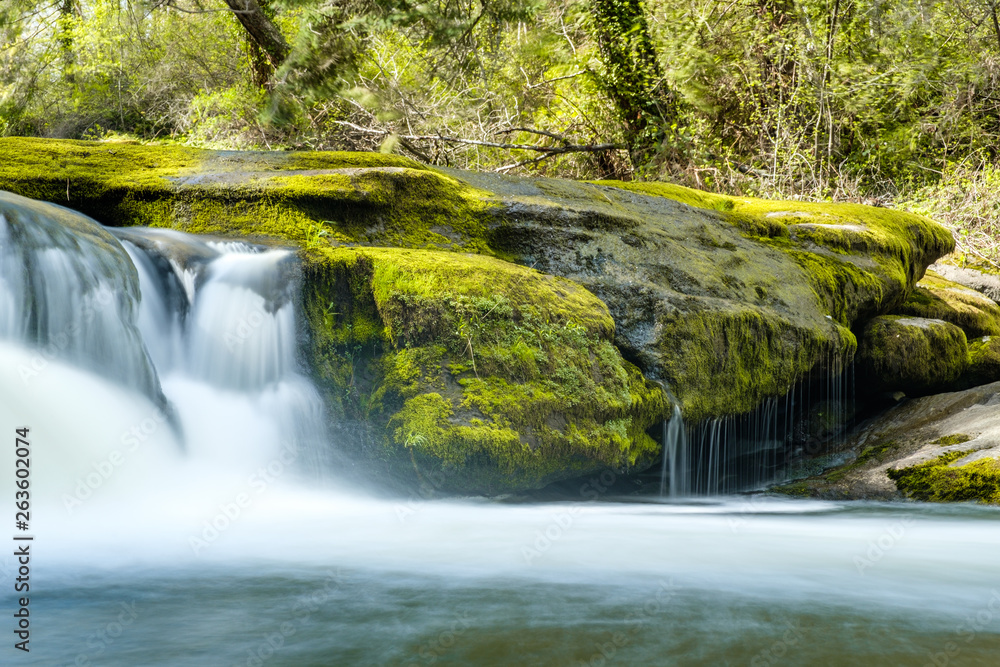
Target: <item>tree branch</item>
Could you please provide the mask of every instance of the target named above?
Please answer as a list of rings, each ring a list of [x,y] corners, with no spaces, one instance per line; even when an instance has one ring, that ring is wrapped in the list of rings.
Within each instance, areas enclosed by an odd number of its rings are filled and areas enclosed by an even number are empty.
[[[585,145],[567,144],[563,146],[543,146],[524,144],[514,144],[468,139],[448,136],[440,134],[433,135],[396,135],[401,139],[412,141],[437,141],[512,150],[525,150],[539,152],[553,155],[574,152],[601,152],[611,150],[627,149],[624,144],[607,144]],[[339,125],[345,126],[364,133],[384,135],[396,134],[389,130],[384,130],[363,127],[350,122],[337,120],[332,122]]]

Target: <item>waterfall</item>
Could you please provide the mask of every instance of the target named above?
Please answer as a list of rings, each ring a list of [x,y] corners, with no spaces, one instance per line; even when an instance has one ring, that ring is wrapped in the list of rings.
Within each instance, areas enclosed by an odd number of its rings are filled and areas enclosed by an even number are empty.
[[[30,347],[34,352],[25,363],[19,364],[15,372],[25,384],[41,373],[52,360],[63,360],[138,391],[163,407],[165,403],[154,369],[136,325],[136,306],[139,301],[139,286],[135,270],[125,251],[106,230],[83,216],[62,207],[42,203],[0,191],[0,339]]]
[[[286,249],[268,249],[239,242],[204,240],[174,230],[124,229],[114,230],[137,269],[143,298],[137,322],[163,381],[164,391],[184,409],[184,395],[202,386],[224,395],[241,396],[265,422],[273,440],[304,454],[312,476],[323,476],[325,437],[322,400],[308,379],[299,372],[297,358],[296,298],[299,291],[296,254]],[[204,416],[200,410],[187,410],[194,421]]]
[[[670,497],[677,498],[689,495],[689,481],[690,471],[688,462],[687,439],[687,433],[679,404],[675,401],[672,415],[670,420],[664,420],[662,427],[664,451],[662,464],[660,496],[669,493]],[[667,487],[669,474],[669,487]]]
[[[690,428],[685,427],[676,400],[673,418],[662,423],[663,457],[661,471],[660,495],[673,497],[723,495],[764,489],[767,485],[786,480],[797,464],[809,458],[834,453],[846,442],[847,428],[856,413],[854,367],[832,357],[827,360],[828,367],[839,371],[814,378],[812,374],[796,385],[784,396],[767,398],[756,410],[745,414],[709,419]]]
[[[171,230],[106,230],[88,217],[65,209],[0,192],[0,366],[18,371],[0,374],[1,415],[15,423],[29,423],[49,445],[35,453],[38,482],[71,513],[94,498],[128,498],[130,503],[173,503],[196,494],[224,498],[246,488],[255,471],[295,472],[285,477],[325,478],[331,463],[322,400],[297,361],[299,270],[293,251],[199,238]]]

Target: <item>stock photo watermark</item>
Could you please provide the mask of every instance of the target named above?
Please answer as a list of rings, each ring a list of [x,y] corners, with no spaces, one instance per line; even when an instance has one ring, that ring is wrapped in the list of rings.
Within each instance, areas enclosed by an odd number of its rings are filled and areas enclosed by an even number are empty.
[[[672,579],[666,580],[661,579],[655,592],[625,615],[622,620],[627,629],[608,633],[606,638],[594,643],[594,653],[586,660],[578,661],[577,667],[601,667],[619,658],[619,652],[634,642],[634,637],[654,619],[663,613],[669,607],[677,593],[678,588]]]
[[[66,510],[71,514],[85,502],[113,476],[117,470],[125,465],[129,457],[137,452],[141,446],[155,434],[168,420],[166,413],[157,408],[151,415],[121,434],[120,440],[122,447],[111,450],[107,457],[91,464],[93,470],[77,480],[72,493],[64,493],[61,499]]]
[[[33,379],[39,376],[47,367],[51,361],[55,359],[68,348],[73,340],[94,317],[97,313],[97,306],[107,306],[112,302],[113,298],[111,291],[102,289],[90,300],[80,313],[81,318],[68,325],[65,329],[51,336],[47,344],[35,352],[28,364],[19,364],[18,369],[19,376],[26,385]]]
[[[584,508],[583,503],[574,503],[552,515],[548,524],[544,529],[535,531],[532,541],[528,545],[522,546],[521,553],[527,564],[531,565],[534,561],[552,548],[574,524],[577,517]],[[579,492],[586,502],[592,502],[601,498],[612,486],[618,478],[617,474],[610,470],[606,470],[581,485]]]
[[[948,667],[954,664],[959,664],[958,660],[962,653],[962,644],[970,645],[981,632],[988,630],[996,632],[995,622],[1000,616],[1000,589],[991,589],[991,596],[985,605],[974,614],[969,614],[955,631],[955,639],[945,643],[941,650],[928,652],[925,667]]]
[[[262,667],[274,657],[276,653],[286,646],[289,639],[295,635],[300,628],[309,622],[313,614],[320,610],[323,605],[331,601],[343,584],[343,576],[339,568],[336,573],[328,571],[321,587],[297,597],[291,611],[293,618],[282,622],[272,631],[260,635],[260,640],[245,649],[245,656],[240,658],[239,662],[233,663],[231,667]]]
[[[785,632],[769,646],[757,653],[750,661],[750,667],[770,667],[777,664],[786,658],[790,650],[798,646],[804,640],[801,628],[798,624],[788,623]]]
[[[238,493],[228,501],[221,503],[216,514],[209,519],[203,520],[201,532],[189,536],[189,545],[196,557],[213,543],[235,523],[253,503],[254,499],[262,494],[295,463],[299,454],[298,448],[291,444],[285,444],[276,457],[260,467],[248,477],[247,482],[250,490]]]
[[[73,662],[65,667],[88,667],[104,663],[99,659],[111,646],[115,644],[138,617],[136,602],[132,600],[127,603],[121,601],[118,606],[119,610],[113,619],[102,625],[86,639],[86,650],[78,653]]]
[[[254,332],[266,322],[269,316],[262,306],[257,306],[254,310],[242,318],[233,326],[227,331],[224,337],[224,341],[229,351],[234,352],[240,347],[252,336]]]
[[[898,521],[894,522],[884,529],[878,538],[869,542],[865,553],[854,556],[853,562],[859,574],[864,575],[865,570],[875,565],[903,539],[909,527],[915,522],[912,516],[908,515],[903,517]]]
[[[425,664],[435,664],[439,658],[455,646],[460,638],[472,627],[472,621],[469,616],[468,612],[462,612],[454,618],[446,628],[441,630],[430,640],[423,643],[417,653]],[[419,667],[419,663],[409,662],[406,667]]]

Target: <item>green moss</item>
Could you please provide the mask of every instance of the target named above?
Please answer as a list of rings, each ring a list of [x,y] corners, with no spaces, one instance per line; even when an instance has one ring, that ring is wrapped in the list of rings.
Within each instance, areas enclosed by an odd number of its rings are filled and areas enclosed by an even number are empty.
[[[951,389],[969,365],[970,359],[964,331],[945,321],[895,316],[881,316],[870,321],[865,329],[859,353],[859,360],[865,370],[874,378],[881,389],[905,391],[909,396]]]
[[[1000,337],[987,336],[969,341],[970,362],[969,369],[962,382],[967,386],[975,386],[1000,380]]]
[[[151,147],[131,144],[25,138],[0,138],[0,188],[24,196],[69,206],[110,225],[146,224],[157,217],[151,211],[162,213],[170,209],[163,202],[171,197],[172,189],[170,178],[195,170],[202,162],[203,151],[174,146]],[[138,216],[133,222],[129,212]]]
[[[925,267],[935,259],[954,250],[954,241],[949,230],[924,217],[895,210],[853,204],[775,201],[710,194],[666,183],[626,183],[602,181],[606,185],[667,198],[694,206],[725,213],[733,224],[749,237],[786,250],[799,250],[794,256],[810,274],[818,276],[817,289],[824,300],[836,299],[837,292],[832,286],[845,284],[844,276],[854,279],[867,272],[860,290],[869,287],[874,272],[880,280],[895,283],[900,294],[908,293]],[[831,253],[835,262],[821,266],[823,256],[829,259]],[[830,271],[847,273],[835,280],[829,275]],[[847,310],[852,308],[834,306],[830,311]]]
[[[400,157],[371,153],[306,152],[300,153],[210,151],[178,147],[2,137],[0,141],[0,189],[72,207],[110,226],[139,225],[171,227],[194,233],[238,235],[251,238],[272,239],[314,246],[335,243],[394,245],[408,247],[435,247],[492,253],[484,240],[484,221],[495,207],[486,194],[446,175]]]
[[[824,473],[822,477],[823,481],[829,483],[837,483],[841,481],[849,474],[873,463],[881,463],[886,457],[897,449],[898,443],[893,440],[880,440],[864,448],[853,461]]]
[[[1000,503],[1000,460],[992,458],[982,458],[967,464],[955,467],[950,464],[971,452],[949,452],[929,462],[897,470],[888,470],[887,474],[896,484],[897,488],[909,497],[920,500],[938,502],[973,501],[988,503]]]
[[[694,207],[726,212],[732,210],[735,204],[734,200],[728,196],[714,194],[668,183],[656,182],[601,180],[591,182],[597,185],[608,186],[643,194],[671,199]]]
[[[975,337],[1000,335],[1000,307],[990,299],[961,285],[947,280],[929,270],[904,303],[895,312],[926,318],[941,319],[961,327],[970,339]]]
[[[811,486],[807,482],[799,481],[777,486],[771,487],[767,490],[772,493],[775,493],[792,497],[803,498],[813,497],[815,495]]]
[[[960,444],[967,442],[973,438],[965,434],[952,434],[950,435],[942,436],[930,443],[933,444],[943,446],[948,446]]]
[[[431,171],[429,168],[411,159],[399,155],[375,153],[321,151],[312,151],[308,152],[289,152],[287,159],[282,165],[283,169],[294,170],[311,170],[389,168],[400,168],[415,170]]]
[[[667,183],[627,183],[616,181],[599,181],[600,184],[671,199],[696,207],[728,213],[732,222],[752,236],[767,238],[799,237],[813,244],[835,251],[862,252],[902,261],[915,266],[915,255],[934,254],[940,256],[954,250],[954,240],[947,229],[922,216],[889,209],[842,203],[775,201],[713,194]],[[910,278],[915,281],[917,275],[914,271]]]
[[[305,247],[310,275],[309,317],[333,404],[346,413],[365,416],[380,409],[373,396],[385,370],[377,360],[392,351],[443,346],[443,372],[455,378],[442,395],[452,401],[476,389],[457,380],[497,377],[511,383],[538,385],[556,374],[568,390],[558,399],[571,408],[589,386],[582,356],[565,366],[553,365],[555,345],[540,334],[590,352],[590,367],[602,368],[615,329],[609,313],[582,287],[485,256],[545,263],[595,290],[615,305],[616,317],[636,329],[622,337],[626,346],[652,330],[647,346],[628,350],[651,377],[667,381],[682,399],[688,419],[746,412],[767,396],[781,395],[812,370],[835,372],[851,359],[857,344],[850,327],[901,302],[928,261],[953,245],[947,232],[924,218],[861,206],[773,202],[720,196],[661,183],[578,183],[556,179],[521,179],[429,169],[403,158],[378,154],[227,152],[135,145],[107,148],[108,144],[3,138],[0,142],[0,186],[65,204],[64,179],[71,180],[71,205],[108,224],[142,224],[295,243]],[[600,422],[638,433],[645,427],[618,414]],[[443,253],[366,248],[381,245],[454,251]],[[713,212],[686,213],[664,197]],[[579,342],[580,335],[608,345]]]
[[[665,183],[621,183],[608,181],[602,185],[665,198],[719,213],[744,237],[783,254],[799,266],[815,297],[815,304],[798,297],[794,308],[782,307],[796,291],[798,277],[783,267],[784,283],[757,292],[757,299],[738,294],[747,281],[723,274],[717,296],[731,300],[731,304],[707,304],[701,300],[679,305],[663,322],[662,357],[667,379],[693,417],[725,415],[755,407],[764,396],[781,394],[824,359],[835,359],[835,367],[849,361],[855,349],[855,337],[849,330],[902,304],[929,263],[955,247],[949,231],[929,219],[893,210],[846,204],[771,201],[708,194]],[[883,371],[896,373],[895,384],[908,372],[926,387],[954,380],[967,365],[966,342],[951,330],[930,336],[909,336],[920,343],[914,351],[898,350],[887,340],[883,350],[869,350],[869,360]],[[704,285],[714,272],[700,265],[692,272]],[[816,321],[825,315],[834,321],[836,332]],[[902,369],[903,360],[916,364],[909,372]],[[717,256],[712,258],[720,270],[726,263]]]
[[[578,284],[489,257],[428,250],[326,247],[307,252],[310,291],[305,305],[314,329],[313,354],[321,388],[342,411],[341,419],[367,419],[382,435],[382,450],[401,469],[422,478],[432,473],[444,481],[438,488],[455,492],[496,493],[539,487],[547,483],[605,468],[628,469],[650,466],[661,448],[644,430],[665,417],[669,407],[660,386],[647,382],[636,368],[624,360],[612,343],[614,325],[605,305]]]
[[[744,413],[753,409],[766,397],[783,395],[813,368],[838,375],[852,359],[856,348],[856,340],[847,328],[814,329],[800,326],[749,306],[713,311],[678,313],[664,322],[661,339],[665,348],[662,361],[668,381],[683,403],[685,418],[695,421],[712,416]]]

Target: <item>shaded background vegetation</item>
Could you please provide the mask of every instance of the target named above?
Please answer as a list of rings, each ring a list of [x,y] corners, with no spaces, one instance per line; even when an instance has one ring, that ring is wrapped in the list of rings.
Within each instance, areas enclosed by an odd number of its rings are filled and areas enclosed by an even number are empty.
[[[549,0],[168,0],[6,0],[0,7],[0,133],[99,139],[118,134],[211,147],[378,150],[402,153],[426,163],[482,170],[589,178],[660,179],[732,194],[860,201],[926,212],[954,227],[964,255],[986,266],[1000,261],[995,245],[998,210],[997,136],[1000,132],[1000,28],[995,0]]]

